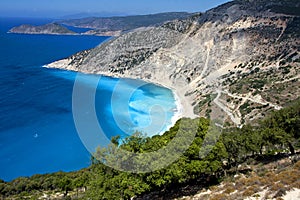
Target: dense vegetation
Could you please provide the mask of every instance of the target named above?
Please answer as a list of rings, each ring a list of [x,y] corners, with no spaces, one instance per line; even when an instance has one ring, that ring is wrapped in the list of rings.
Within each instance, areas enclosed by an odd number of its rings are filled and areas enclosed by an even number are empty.
[[[22,177],[9,182],[0,181],[0,193],[2,197],[15,196],[29,196],[33,199],[35,195],[39,195],[48,191],[59,192],[66,196],[71,190],[72,194],[72,198],[107,199],[128,199],[153,191],[177,186],[193,180],[201,180],[204,185],[216,184],[226,176],[227,172],[231,172],[248,159],[262,158],[266,156],[275,155],[279,153],[295,154],[300,145],[299,141],[300,127],[300,100],[283,109],[275,112],[261,122],[259,126],[253,127],[249,125],[240,128],[229,128],[221,129],[212,126],[209,120],[203,118],[197,119],[182,119],[177,122],[175,126],[161,136],[155,136],[151,138],[144,138],[141,134],[137,134],[124,140],[119,144],[119,138],[113,138],[111,143],[118,144],[118,148],[99,148],[93,158],[93,164],[88,168],[77,172],[67,173],[62,172],[44,175],[36,175],[29,178]],[[175,136],[183,133],[188,135],[192,133],[195,137],[192,143],[182,156],[175,162],[165,168],[151,172],[137,174],[118,171],[106,166],[94,158],[100,158],[108,163],[111,158],[111,152],[120,149],[125,149],[128,151],[137,153],[148,152],[152,152],[161,148],[170,143],[172,139],[177,140],[175,146],[180,149],[181,141],[185,139]],[[120,164],[128,164],[126,158],[120,160]],[[223,132],[219,138],[218,131]],[[202,147],[205,141],[205,148]],[[196,130],[193,134],[191,130]]]

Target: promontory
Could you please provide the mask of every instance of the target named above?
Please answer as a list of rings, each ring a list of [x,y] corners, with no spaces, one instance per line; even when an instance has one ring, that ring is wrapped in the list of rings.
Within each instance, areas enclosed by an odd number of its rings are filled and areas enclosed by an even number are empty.
[[[15,27],[9,30],[9,33],[13,33],[30,34],[45,34],[64,35],[75,35],[76,33],[59,24],[55,23],[48,23],[50,24],[40,25],[42,26],[26,25],[21,25],[17,27]]]

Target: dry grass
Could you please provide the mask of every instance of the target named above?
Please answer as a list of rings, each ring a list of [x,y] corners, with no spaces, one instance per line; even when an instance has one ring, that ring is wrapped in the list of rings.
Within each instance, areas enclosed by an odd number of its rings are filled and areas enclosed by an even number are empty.
[[[224,192],[226,194],[230,194],[236,191],[235,186],[231,183],[227,184],[229,185],[225,185],[227,186],[223,189],[225,189]]]
[[[228,195],[226,194],[221,193],[221,194],[212,195],[214,196],[209,199],[211,200],[228,200]]]
[[[277,200],[281,200],[286,193],[294,188],[300,189],[300,161],[294,164],[287,165],[286,162],[281,161],[281,162],[272,163],[266,166],[253,166],[254,171],[248,175],[236,176],[236,178],[229,178],[223,182],[222,186],[216,186],[210,187],[211,193],[207,199],[207,195],[205,199],[216,200],[244,199],[247,197],[260,197],[260,192],[267,190],[265,197],[272,198]],[[259,176],[257,172],[261,172],[262,171],[266,172]],[[278,165],[282,164],[282,166]],[[264,167],[264,169],[260,168]]]

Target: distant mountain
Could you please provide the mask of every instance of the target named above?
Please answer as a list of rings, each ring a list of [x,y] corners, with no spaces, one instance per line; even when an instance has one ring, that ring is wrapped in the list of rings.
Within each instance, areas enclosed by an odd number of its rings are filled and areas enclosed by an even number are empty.
[[[13,28],[9,30],[9,33],[13,33],[32,34],[49,34],[70,35],[77,34],[63,26],[56,23],[51,23],[49,24],[39,26],[27,25],[23,25],[16,27]]]
[[[130,30],[141,27],[155,26],[160,25],[165,22],[177,19],[185,19],[193,14],[189,13],[183,12],[171,12],[169,13],[164,13],[145,15],[126,16],[122,17],[92,17],[80,19],[68,20],[62,20],[57,22],[67,25],[79,27],[96,29],[98,31],[125,31]]]
[[[168,21],[171,21],[177,19],[185,19],[191,16],[191,13],[181,12],[172,12],[168,13],[164,13],[145,15],[128,16],[120,17],[97,17],[80,18],[80,17],[86,14],[81,14],[73,16],[68,16],[72,18],[76,17],[81,19],[75,19],[59,20],[53,24],[49,24],[42,26],[23,25],[14,28],[9,31],[12,32],[17,33],[40,34],[74,34],[74,32],[70,32],[66,27],[61,26],[61,24],[69,26],[84,28],[88,28],[93,29],[82,34],[89,35],[114,36],[117,36],[126,31],[142,27],[154,26],[158,26]]]
[[[97,13],[93,12],[81,12],[83,13],[79,13],[70,15],[63,16],[58,18],[61,18],[59,19],[63,20],[78,19],[94,17],[108,17],[121,16],[125,16],[129,15],[125,13],[109,12],[101,12]]]

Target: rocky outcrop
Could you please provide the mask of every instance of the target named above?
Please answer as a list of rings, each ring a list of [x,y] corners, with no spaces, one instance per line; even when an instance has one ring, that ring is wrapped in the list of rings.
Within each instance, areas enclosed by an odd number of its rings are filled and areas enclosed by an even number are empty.
[[[72,31],[61,25],[55,23],[52,23],[48,24],[39,26],[27,25],[23,25],[16,27],[15,27],[10,30],[9,29],[9,33],[13,33],[32,34],[46,34],[65,35],[72,35],[76,34],[76,33]]]
[[[254,122],[273,109],[279,109],[290,101],[297,98],[300,94],[299,87],[300,51],[299,22],[300,18],[295,8],[299,8],[299,2],[292,0],[277,1],[255,0],[241,1],[237,0],[225,4],[201,14],[196,14],[187,19],[169,22],[159,27],[145,28],[136,29],[113,39],[93,49],[83,57],[79,63],[73,63],[73,57],[47,65],[51,67],[60,68],[89,73],[103,74],[111,76],[135,78],[161,84],[175,89],[183,102],[185,111],[183,115],[189,117],[193,116],[193,112],[199,115],[205,115],[224,123],[239,125],[249,122]]]

